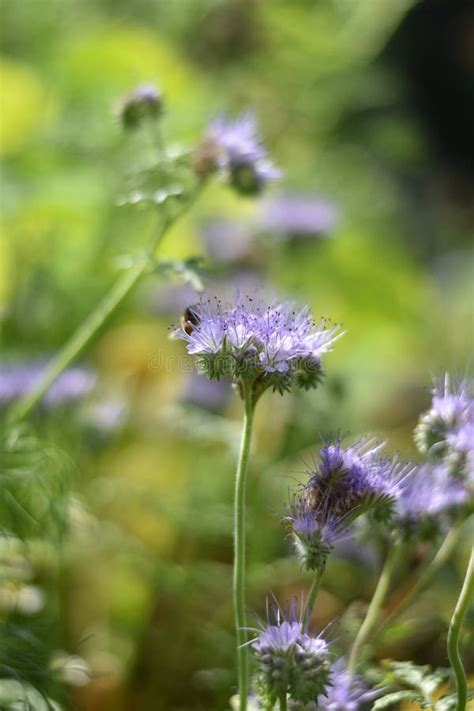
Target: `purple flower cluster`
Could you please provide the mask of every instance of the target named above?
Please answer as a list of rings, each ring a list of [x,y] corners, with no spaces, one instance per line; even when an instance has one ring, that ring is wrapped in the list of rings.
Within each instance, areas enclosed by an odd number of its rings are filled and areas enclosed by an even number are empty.
[[[429,463],[419,466],[406,481],[401,494],[396,503],[396,516],[397,524],[405,535],[411,536],[415,534],[419,537],[431,537],[449,526],[453,518],[462,510],[468,508],[472,495],[467,482],[460,478],[452,476],[446,466],[442,463]]]
[[[414,468],[407,464],[403,465],[395,458],[389,458],[381,454],[383,443],[367,437],[347,447],[343,447],[341,441],[327,444],[321,449],[319,459],[314,470],[309,472],[309,481],[294,498],[288,515],[284,518],[294,536],[297,550],[307,569],[320,570],[324,567],[327,558],[334,545],[345,533],[357,517],[366,512],[370,511],[379,518],[385,520],[390,516],[395,503],[401,496],[407,481]]]
[[[284,694],[289,694],[293,701],[304,703],[315,701],[318,695],[325,693],[330,671],[328,644],[320,637],[312,637],[306,633],[301,622],[296,616],[295,605],[286,619],[279,609],[274,610],[275,624],[262,625],[262,629],[257,638],[250,643],[257,658],[258,668],[255,683],[258,695],[263,702],[273,704]]]
[[[319,236],[327,236],[336,228],[340,215],[333,205],[320,199],[293,194],[283,194],[270,199],[264,203],[260,223],[262,229],[282,238],[298,239]]]
[[[32,393],[41,380],[45,369],[44,362],[33,361],[20,364],[3,364],[0,368],[0,406],[7,406],[13,402],[22,398]],[[43,397],[42,404],[46,409],[52,409],[84,398],[93,388],[96,382],[96,376],[89,369],[76,366],[64,371],[55,381]]]
[[[321,356],[332,349],[332,345],[342,334],[337,326],[328,327],[325,320],[315,323],[308,308],[300,308],[289,302],[274,302],[266,306],[259,300],[237,294],[235,302],[227,307],[217,298],[201,301],[189,308],[184,323],[173,334],[186,341],[188,353],[198,356],[198,369],[209,377],[218,379],[226,374],[236,381],[246,380],[258,383],[261,391],[269,387],[282,392],[295,384],[307,388],[316,387],[322,375]]]
[[[197,161],[200,167],[200,172],[206,172],[213,168],[219,170],[229,184],[242,194],[254,195],[260,193],[267,184],[280,178],[281,173],[269,158],[258,133],[255,119],[250,113],[246,113],[233,121],[225,116],[221,116],[214,120],[209,128],[199,151]]]
[[[431,458],[437,460],[444,460],[453,472],[462,475],[464,466],[467,466],[472,476],[472,454],[474,450],[474,399],[472,395],[472,384],[466,380],[453,387],[447,374],[443,380],[436,383],[432,393],[432,402],[431,407],[426,413],[422,415],[415,430],[415,441],[420,451]]]
[[[325,711],[359,711],[381,694],[381,690],[370,690],[357,675],[354,676],[349,673],[343,660],[340,659],[332,665],[330,679],[330,684],[324,697],[319,698],[317,706],[318,710]]]

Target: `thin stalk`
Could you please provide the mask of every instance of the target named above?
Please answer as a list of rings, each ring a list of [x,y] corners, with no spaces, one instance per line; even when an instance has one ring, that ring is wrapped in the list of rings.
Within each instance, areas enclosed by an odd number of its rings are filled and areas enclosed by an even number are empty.
[[[246,473],[250,449],[255,402],[252,392],[252,384],[247,382],[242,385],[245,411],[239,458],[237,467],[235,483],[234,514],[234,555],[233,588],[235,623],[236,628],[239,695],[239,711],[246,711],[249,688],[249,670],[246,625],[245,590],[246,529]]]
[[[12,409],[10,415],[11,421],[18,421],[27,417],[40,401],[49,388],[59,376],[79,355],[95,336],[108,319],[123,302],[143,275],[148,269],[158,247],[169,230],[175,223],[194,203],[200,191],[198,187],[192,194],[180,213],[173,217],[165,217],[157,234],[153,236],[146,254],[129,268],[115,283],[111,289],[53,358],[35,389],[16,404]]]
[[[307,603],[303,617],[303,629],[307,630],[309,626],[311,620],[315,602],[320,588],[324,570],[324,568],[317,571],[314,575]]]
[[[414,581],[405,595],[401,598],[397,604],[383,620],[377,629],[374,636],[376,638],[380,635],[384,628],[401,614],[405,610],[416,595],[424,589],[438,571],[449,559],[458,542],[464,520],[456,524],[448,533],[433,559],[421,573],[417,571],[414,577]]]
[[[457,695],[457,702],[455,711],[465,711],[467,703],[467,683],[466,676],[461,657],[459,647],[459,637],[463,621],[469,605],[472,601],[474,590],[474,546],[473,546],[463,585],[452,617],[448,633],[448,655],[453,672],[455,680]]]
[[[399,543],[395,543],[390,549],[364,620],[358,632],[351,650],[348,665],[349,672],[353,675],[355,672],[358,660],[358,656],[362,648],[368,639],[377,621],[378,616],[388,591],[393,573],[404,550],[404,546]]]
[[[282,694],[279,701],[279,705],[280,711],[287,711],[287,694],[285,693],[283,694]]]

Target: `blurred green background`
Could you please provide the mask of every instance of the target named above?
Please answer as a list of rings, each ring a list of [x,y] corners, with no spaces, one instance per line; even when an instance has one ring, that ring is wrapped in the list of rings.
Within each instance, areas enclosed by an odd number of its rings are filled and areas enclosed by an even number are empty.
[[[259,410],[249,485],[249,609],[261,613],[270,591],[283,600],[308,588],[279,523],[279,511],[322,437],[339,432],[356,436],[369,430],[389,440],[391,450],[415,457],[410,431],[429,399],[426,389],[432,376],[447,370],[463,375],[473,363],[473,265],[472,26],[468,2],[393,0],[96,0],[0,0],[2,19],[1,91],[2,221],[0,305],[3,361],[43,358],[57,350],[119,275],[122,258],[145,245],[154,217],[150,208],[117,205],[127,175],[153,147],[149,135],[124,135],[113,112],[120,97],[144,81],[158,85],[166,99],[163,133],[172,145],[193,145],[216,113],[254,110],[270,153],[285,175],[281,188],[326,200],[336,207],[340,218],[328,237],[286,242],[257,234],[261,201],[238,198],[221,184],[210,187],[191,214],[168,235],[162,254],[172,259],[203,255],[204,281],[233,284],[240,274],[310,304],[314,313],[343,323],[348,333],[326,360],[328,378],[316,393],[265,396]],[[71,516],[59,535],[33,528],[25,554],[34,564],[34,581],[45,594],[45,605],[24,623],[38,625],[48,645],[85,659],[92,673],[88,684],[68,687],[71,707],[87,711],[226,709],[234,680],[231,593],[231,502],[241,406],[235,394],[217,408],[189,393],[189,376],[174,365],[184,346],[168,339],[170,324],[178,321],[184,296],[180,285],[149,277],[127,301],[82,358],[97,374],[97,387],[82,404],[37,415],[34,426],[53,450],[52,460],[72,490],[62,502]],[[465,555],[464,547],[427,595],[430,603],[414,610],[420,625],[402,627],[377,653],[446,666],[443,633],[461,578]],[[333,558],[314,622],[317,629],[371,596],[375,562],[360,548]],[[214,219],[241,226],[249,242],[244,254],[223,263],[201,239],[208,223]],[[98,416],[99,406],[116,406],[117,418],[107,427]],[[170,368],[152,368],[156,356],[171,359]]]

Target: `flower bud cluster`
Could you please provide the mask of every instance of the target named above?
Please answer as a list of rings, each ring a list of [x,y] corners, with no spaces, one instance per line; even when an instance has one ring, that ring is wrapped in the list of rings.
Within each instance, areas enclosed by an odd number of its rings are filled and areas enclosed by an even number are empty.
[[[457,386],[452,385],[447,374],[443,381],[436,383],[432,393],[432,401],[430,409],[422,415],[414,433],[415,442],[420,452],[435,461],[442,462],[446,465],[454,476],[474,478],[473,467],[474,433],[474,399],[471,392],[472,386],[468,381],[463,381]]]
[[[194,169],[201,178],[218,171],[223,176],[224,180],[240,194],[253,196],[260,193],[268,183],[281,178],[281,173],[269,158],[258,134],[255,118],[248,112],[234,121],[225,116],[219,117],[211,124],[194,156]]]
[[[297,551],[307,569],[321,571],[334,545],[361,514],[370,512],[379,519],[385,521],[390,517],[395,503],[402,494],[407,480],[412,473],[413,466],[400,464],[397,459],[390,459],[380,453],[383,444],[371,438],[366,438],[344,448],[341,441],[326,444],[321,450],[314,470],[308,473],[309,480],[294,498],[289,513],[284,519],[294,537]]]
[[[293,609],[288,619],[283,618],[279,610],[275,611],[275,624],[263,626],[259,636],[251,643],[257,662],[257,670],[255,685],[259,696],[264,703],[273,704],[284,695],[289,695],[293,701],[304,703],[315,701],[318,695],[325,693],[330,673],[329,652],[327,643],[320,637],[311,637],[305,633],[301,622],[297,620]]]

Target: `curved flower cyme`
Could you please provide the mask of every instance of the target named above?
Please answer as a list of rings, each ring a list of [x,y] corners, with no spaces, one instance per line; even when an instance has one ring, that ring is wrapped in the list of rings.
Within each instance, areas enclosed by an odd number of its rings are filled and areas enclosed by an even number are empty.
[[[307,569],[322,570],[335,543],[344,537],[354,521],[362,514],[369,511],[383,521],[391,515],[394,505],[404,490],[405,482],[413,471],[412,465],[402,464],[395,458],[390,459],[381,454],[382,443],[368,437],[344,448],[341,441],[325,444],[313,470],[308,473],[309,480],[294,497],[289,513],[284,519],[294,537],[297,551]]]
[[[299,308],[290,302],[264,304],[259,300],[237,294],[234,304],[225,305],[217,298],[200,301],[187,309],[181,328],[175,330],[174,335],[186,341],[188,353],[197,356],[198,369],[209,377],[218,379],[226,375],[231,377],[236,382],[252,382],[258,395],[269,387],[282,393],[294,384],[307,389],[317,386],[322,376],[321,356],[331,350],[335,341],[343,335],[338,326],[329,327],[325,321],[314,322],[308,308]]]
[[[400,463],[397,457],[389,458],[380,452],[386,444],[371,437],[366,437],[344,448],[341,441],[326,444],[320,451],[320,462],[309,483],[308,487],[318,499],[319,505],[332,513],[342,516],[370,509],[377,509],[382,512],[396,500],[403,490],[403,483],[413,469],[413,465]]]
[[[330,677],[330,685],[327,690],[326,695],[318,698],[317,709],[323,711],[360,711],[371,701],[380,696],[382,690],[378,689],[370,690],[360,678],[359,676],[353,675],[348,671],[344,660],[339,659],[332,666]]]
[[[461,459],[455,455],[463,454],[474,449],[474,443],[472,437],[472,424],[474,420],[474,399],[471,392],[472,386],[466,379],[453,386],[447,373],[443,380],[436,383],[432,393],[432,402],[431,407],[420,419],[414,434],[415,441],[420,452],[434,459],[451,459],[455,466]]]
[[[256,121],[252,114],[246,113],[233,120],[225,116],[220,116],[212,122],[198,152],[196,162],[201,173],[215,169],[219,170],[230,185],[240,193],[252,195],[260,193],[267,183],[277,180],[281,177],[281,173],[269,158],[258,133]]]
[[[339,218],[339,214],[336,208],[330,203],[319,198],[295,194],[282,194],[271,198],[265,201],[260,219],[260,224],[263,230],[282,238],[295,239],[327,236],[336,228]]]
[[[287,694],[291,700],[303,703],[314,701],[318,695],[325,692],[329,675],[329,652],[327,643],[320,637],[313,638],[305,632],[301,621],[297,619],[295,605],[293,605],[286,619],[277,607],[274,611],[275,624],[263,625],[258,637],[251,642],[257,661],[257,672],[255,684],[259,696],[264,703],[274,704],[282,695]]]

